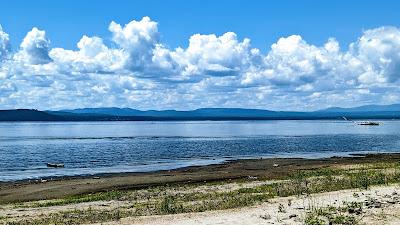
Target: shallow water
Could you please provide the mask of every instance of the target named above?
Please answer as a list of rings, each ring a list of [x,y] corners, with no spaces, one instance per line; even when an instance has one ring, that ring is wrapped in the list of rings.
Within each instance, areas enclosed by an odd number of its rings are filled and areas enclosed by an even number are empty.
[[[102,173],[149,171],[175,168],[192,165],[199,165],[222,162],[228,159],[268,157],[326,157],[336,155],[346,155],[350,153],[373,152],[400,152],[400,121],[386,121],[380,126],[360,126],[344,121],[213,121],[179,122],[145,122],[46,122],[24,123],[0,123],[0,181],[5,181],[55,176],[84,175]],[[59,163],[65,163],[65,168],[46,168],[46,162]]]

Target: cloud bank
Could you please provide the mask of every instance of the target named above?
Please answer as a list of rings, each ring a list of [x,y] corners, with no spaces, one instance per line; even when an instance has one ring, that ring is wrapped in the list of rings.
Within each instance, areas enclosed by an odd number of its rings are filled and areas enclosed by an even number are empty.
[[[220,36],[213,34],[194,34],[189,38],[187,47],[169,48],[161,40],[157,22],[153,21],[147,16],[139,20],[134,20],[124,25],[112,21],[108,27],[112,38],[106,42],[100,37],[83,35],[75,50],[51,47],[51,42],[46,36],[46,32],[35,27],[27,33],[19,47],[13,50],[9,45],[10,36],[0,27],[0,103],[2,108],[27,108],[54,109],[84,107],[103,107],[112,106],[145,109],[190,109],[204,107],[240,107],[291,110],[310,110],[333,106],[351,106],[371,103],[378,104],[400,103],[400,29],[396,27],[381,27],[364,31],[358,39],[344,48],[333,38],[328,39],[324,45],[316,46],[309,43],[298,34],[280,38],[268,48],[262,49],[252,48],[250,39],[239,39],[235,33],[228,32]]]

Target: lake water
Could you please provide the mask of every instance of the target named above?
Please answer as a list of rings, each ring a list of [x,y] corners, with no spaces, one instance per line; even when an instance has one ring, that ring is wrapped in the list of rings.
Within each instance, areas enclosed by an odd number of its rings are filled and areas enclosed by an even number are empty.
[[[176,168],[185,166],[218,163],[231,159],[269,157],[306,157],[310,158],[368,152],[400,152],[400,121],[386,121],[380,126],[361,126],[345,121],[212,121],[186,122],[149,122],[53,122],[17,123],[0,123],[0,181],[5,181],[27,179],[34,179],[42,177],[84,175],[104,173],[150,171]],[[48,162],[65,164],[65,168],[46,168]]]

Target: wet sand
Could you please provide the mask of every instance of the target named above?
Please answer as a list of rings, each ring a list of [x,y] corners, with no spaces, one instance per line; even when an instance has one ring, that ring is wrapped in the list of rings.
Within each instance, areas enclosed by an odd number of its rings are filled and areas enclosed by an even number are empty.
[[[335,157],[320,159],[284,158],[253,159],[235,160],[221,164],[189,167],[166,171],[162,171],[143,173],[129,173],[107,174],[93,176],[79,177],[63,177],[45,181],[38,180],[34,181],[30,180],[14,182],[8,182],[0,183],[0,203],[7,203],[36,200],[60,198],[68,196],[112,190],[117,190],[136,189],[160,185],[186,183],[202,183],[212,181],[220,181],[246,179],[256,177],[259,179],[281,179],[298,170],[307,170],[328,167],[368,163],[379,163],[396,162],[400,161],[400,153],[393,153],[391,154],[375,154],[359,155],[348,157]]]

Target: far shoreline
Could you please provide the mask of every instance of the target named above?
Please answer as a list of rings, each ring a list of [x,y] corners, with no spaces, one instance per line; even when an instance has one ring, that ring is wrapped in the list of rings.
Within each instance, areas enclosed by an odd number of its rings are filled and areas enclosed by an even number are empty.
[[[241,117],[225,118],[161,118],[139,119],[116,119],[98,120],[94,119],[64,120],[0,120],[0,124],[3,123],[51,123],[58,122],[62,123],[87,122],[141,122],[225,122],[248,121],[339,121],[346,122],[370,120],[376,121],[400,121],[400,116],[398,117],[351,117],[347,116],[349,120],[345,120],[339,116],[334,117],[325,117],[317,118],[319,117],[291,118],[263,118],[253,117],[245,118]]]

